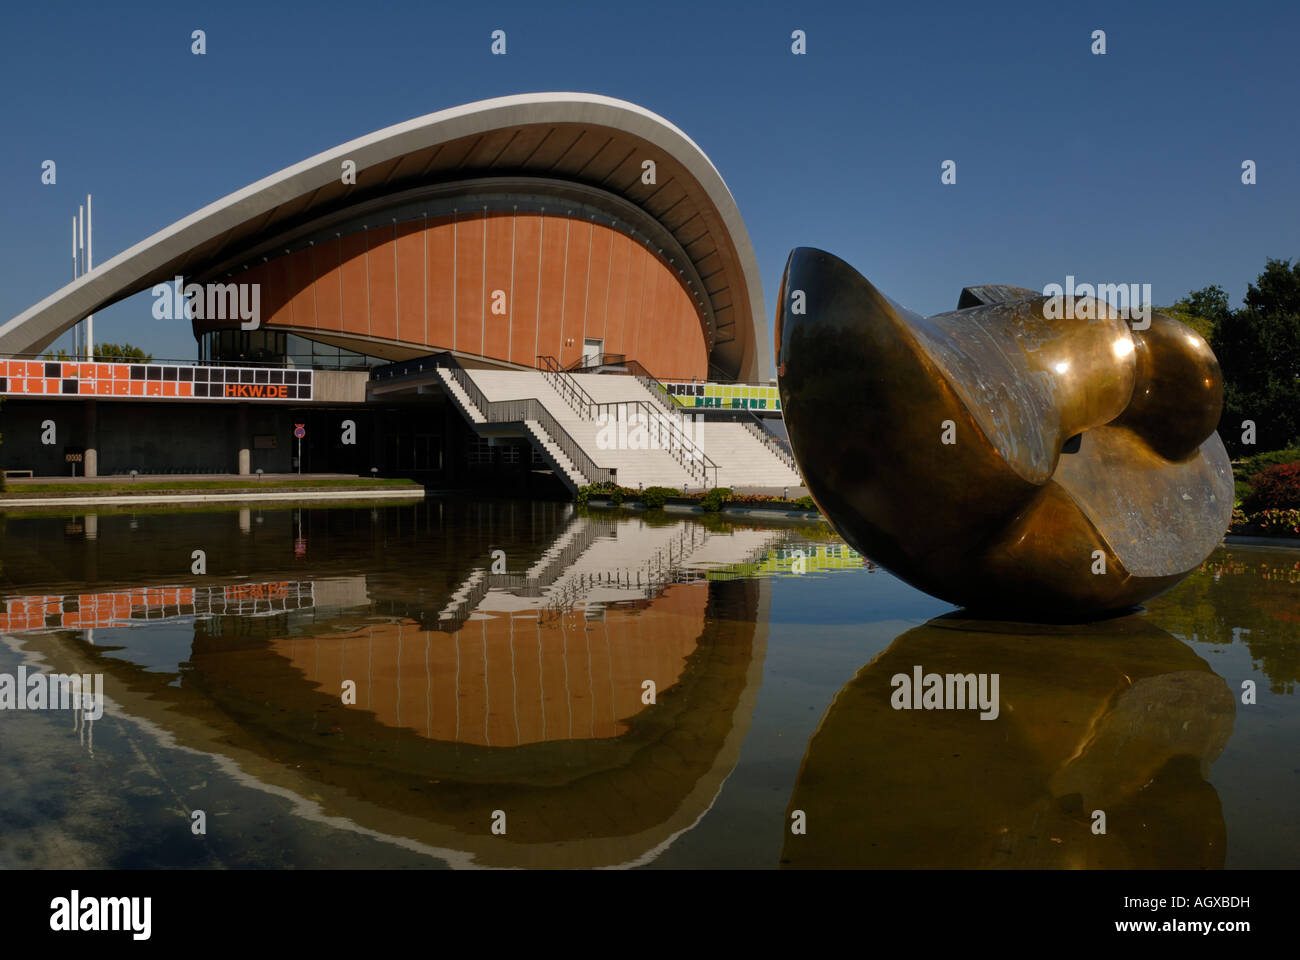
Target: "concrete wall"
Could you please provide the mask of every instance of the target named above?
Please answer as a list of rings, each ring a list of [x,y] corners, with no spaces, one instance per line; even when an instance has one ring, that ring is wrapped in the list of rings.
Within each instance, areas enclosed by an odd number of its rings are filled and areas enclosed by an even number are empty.
[[[237,473],[240,446],[249,449],[249,472],[292,472],[297,445],[292,435],[295,423],[307,423],[311,439],[317,442],[315,455],[303,468],[327,472],[346,469],[354,458],[335,458],[340,421],[351,417],[358,425],[357,444],[368,445],[370,420],[365,411],[288,405],[220,403],[166,403],[97,401],[97,427],[98,475],[128,474],[133,468],[143,473]],[[72,467],[64,461],[65,447],[88,447],[93,445],[87,429],[87,401],[55,401],[6,398],[0,408],[0,467],[7,469],[32,469],[37,476],[71,477]],[[43,421],[54,421],[55,444],[42,444]],[[257,436],[274,437],[274,448],[257,448]],[[245,407],[246,433],[241,434],[240,407]],[[77,475],[84,473],[84,465],[77,465]]]
[[[315,401],[321,403],[364,403],[366,399],[366,388],[369,378],[369,373],[364,371],[342,371],[316,370],[313,374],[313,396]]]

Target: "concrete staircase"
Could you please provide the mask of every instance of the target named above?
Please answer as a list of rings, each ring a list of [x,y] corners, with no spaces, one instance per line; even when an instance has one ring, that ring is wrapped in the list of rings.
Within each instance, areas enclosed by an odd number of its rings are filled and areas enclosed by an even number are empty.
[[[790,458],[765,441],[759,425],[715,420],[700,421],[647,383],[634,376],[607,374],[563,374],[567,381],[541,371],[460,368],[438,365],[437,379],[468,421],[482,432],[488,432],[493,423],[519,423],[528,439],[571,490],[610,479],[625,487],[667,486],[676,489],[699,490],[708,486],[794,488],[803,483]],[[648,412],[653,418],[664,415],[663,444],[676,448],[619,449],[616,432],[601,421],[600,416],[643,417]],[[698,460],[683,464],[683,448],[676,440],[689,444],[687,455],[696,448],[718,467],[716,472],[700,470]],[[572,392],[573,383],[600,408],[596,411]]]
[[[532,398],[538,400],[593,461],[601,467],[616,471],[616,482],[625,487],[666,486],[681,489],[688,486],[699,489],[701,485],[668,451],[661,449],[607,449],[602,447],[601,438],[602,425],[598,420],[585,418],[552,386],[541,372],[473,369],[466,371],[489,401],[504,401]],[[643,391],[634,400],[645,401]]]
[[[696,435],[703,449],[719,465],[718,484],[725,487],[753,487],[794,488],[802,485],[802,480],[798,472],[781,459],[743,423],[709,421],[702,424]]]
[[[800,487],[802,480],[790,459],[775,450],[761,439],[759,426],[713,420],[707,420],[686,428],[695,442],[719,467],[717,485],[727,487]],[[677,416],[691,416],[689,410],[678,407],[662,393],[634,376],[605,374],[573,374],[573,378],[597,402],[651,401]]]
[[[569,489],[575,492],[579,487],[602,481],[607,478],[580,467],[563,449],[559,441],[539,418],[525,416],[519,420],[527,437]],[[493,422],[476,398],[472,397],[456,378],[451,367],[438,367],[437,373],[441,383],[468,421],[478,427]],[[511,397],[510,399],[537,399],[544,406],[558,398],[521,398]],[[485,395],[486,404],[490,404],[495,398]],[[528,406],[520,404],[520,409],[526,411]]]

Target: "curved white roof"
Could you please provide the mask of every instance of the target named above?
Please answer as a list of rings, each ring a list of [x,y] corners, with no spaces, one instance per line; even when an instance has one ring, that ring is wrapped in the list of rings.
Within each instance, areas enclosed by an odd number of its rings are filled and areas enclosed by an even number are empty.
[[[118,300],[179,274],[190,275],[305,218],[432,179],[445,181],[460,171],[532,173],[594,185],[639,205],[673,232],[703,280],[720,333],[712,355],[718,365],[744,379],[766,379],[770,376],[762,291],[755,254],[734,199],[712,162],[685,133],[655,113],[626,101],[584,93],[533,93],[491,99],[432,113],[360,137],[277,172],[200,209],[109,260],[0,326],[0,354],[37,354],[82,318]],[[657,151],[658,183],[642,185],[640,147]],[[357,184],[340,184],[341,161],[356,162]]]

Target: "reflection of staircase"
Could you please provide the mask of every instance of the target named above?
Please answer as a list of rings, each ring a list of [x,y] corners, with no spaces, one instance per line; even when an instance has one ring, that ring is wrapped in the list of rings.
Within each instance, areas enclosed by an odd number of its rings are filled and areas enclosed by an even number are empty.
[[[436,629],[445,632],[454,632],[460,629],[469,616],[487,594],[489,587],[488,576],[483,569],[475,569],[452,595],[447,604],[438,614]]]
[[[718,568],[752,565],[757,559],[766,557],[774,541],[785,535],[781,531],[740,529],[725,535],[712,534],[702,523],[684,520],[670,526],[648,525],[636,520],[596,519],[578,516],[525,573],[490,574],[482,567],[471,572],[439,615],[438,629],[453,632],[485,604],[484,612],[518,614],[535,610],[540,622],[553,622],[573,612],[581,604],[592,610],[607,604],[655,598],[669,585],[718,578]]]
[[[588,550],[597,538],[612,536],[617,528],[616,520],[600,518],[578,517],[573,522],[574,534],[561,546],[558,541],[522,578],[519,586],[500,584],[493,578],[492,586],[502,586],[519,596],[540,596],[545,588],[551,585],[564,574],[582,554]]]
[[[550,595],[542,619],[555,619],[568,613],[594,590],[602,586],[636,592],[648,599],[658,595],[666,585],[694,581],[702,577],[689,575],[683,561],[702,546],[710,536],[708,529],[697,523],[684,523],[676,528],[677,532],[672,539],[638,564],[593,571],[583,571],[561,581]]]

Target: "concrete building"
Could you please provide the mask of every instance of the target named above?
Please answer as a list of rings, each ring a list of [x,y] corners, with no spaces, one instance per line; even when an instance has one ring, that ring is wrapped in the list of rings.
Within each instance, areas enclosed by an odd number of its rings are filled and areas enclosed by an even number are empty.
[[[273,472],[293,468],[295,426],[305,427],[304,470],[410,473],[437,485],[462,482],[482,464],[551,473],[565,487],[623,476],[675,485],[716,481],[721,471],[695,468],[711,458],[701,443],[676,457],[682,470],[642,462],[621,471],[576,423],[593,419],[576,399],[574,368],[620,375],[622,414],[671,415],[707,383],[767,385],[770,375],[762,293],[754,253],[734,200],[715,167],[689,137],[663,118],[630,103],[589,94],[547,93],[503,97],[438,112],[381,130],[309,158],[209,205],[114,257],[0,326],[0,394],[6,395],[3,467],[42,474],[84,472]],[[39,353],[86,316],[144,289],[154,292],[154,317],[190,318],[198,346],[197,366],[48,362]],[[423,383],[391,376],[391,366],[434,357],[472,380],[494,369],[515,379],[495,382],[508,399],[535,399],[546,409],[539,428],[460,401],[444,374]],[[737,475],[798,483],[792,464],[756,421],[719,428],[716,454],[731,458]],[[731,404],[750,420],[750,397]]]

